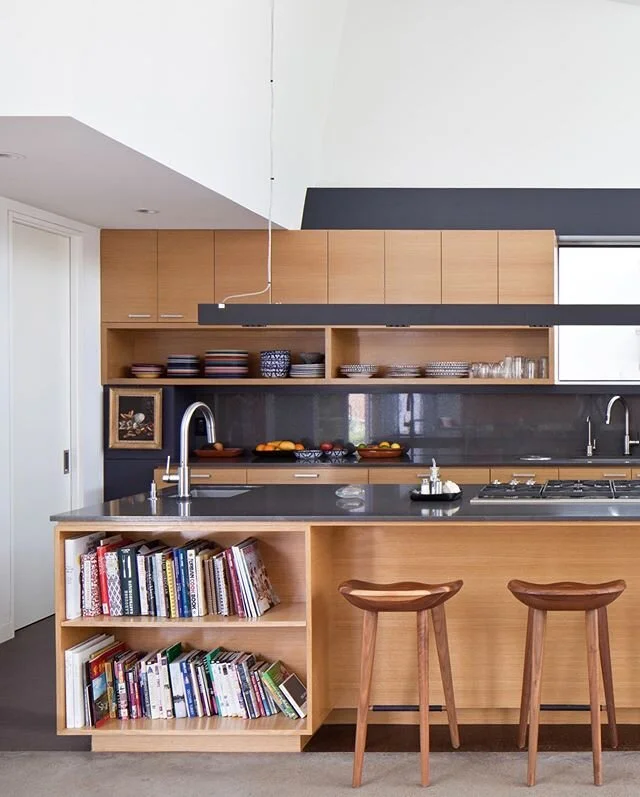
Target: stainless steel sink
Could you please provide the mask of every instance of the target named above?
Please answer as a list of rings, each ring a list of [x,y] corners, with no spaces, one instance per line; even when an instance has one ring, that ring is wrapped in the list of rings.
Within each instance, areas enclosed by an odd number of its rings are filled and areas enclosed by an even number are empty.
[[[552,457],[543,455],[535,455],[531,455],[521,456],[519,459],[522,461],[550,461]]]
[[[259,487],[258,485],[250,486],[231,486],[200,486],[191,488],[190,494],[191,498],[229,498],[244,494]],[[177,498],[179,493],[173,492],[166,497],[173,498]]]

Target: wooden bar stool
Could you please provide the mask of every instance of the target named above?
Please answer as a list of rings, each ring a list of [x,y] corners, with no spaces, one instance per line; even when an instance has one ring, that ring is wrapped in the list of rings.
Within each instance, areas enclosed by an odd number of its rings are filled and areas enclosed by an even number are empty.
[[[352,787],[361,786],[363,763],[367,731],[367,717],[373,668],[378,617],[378,612],[417,612],[418,676],[419,682],[420,738],[422,786],[429,785],[429,729],[428,650],[428,613],[431,612],[442,680],[452,745],[455,749],[460,746],[449,652],[444,603],[456,594],[463,585],[462,581],[433,585],[416,582],[403,582],[388,584],[379,584],[350,579],[339,586],[339,591],[349,603],[365,611],[362,638],[360,681]]]
[[[587,661],[590,700],[594,779],[595,785],[602,785],[602,761],[599,696],[598,687],[598,657],[600,657],[611,744],[614,749],[618,744],[609,639],[607,611],[606,607],[621,595],[627,585],[622,579],[599,584],[585,584],[573,582],[562,582],[547,584],[537,584],[512,579],[507,586],[516,598],[528,607],[528,618],[518,741],[520,749],[525,748],[527,728],[529,722],[529,743],[527,785],[535,786],[536,774],[544,635],[547,611],[584,611],[586,623]]]

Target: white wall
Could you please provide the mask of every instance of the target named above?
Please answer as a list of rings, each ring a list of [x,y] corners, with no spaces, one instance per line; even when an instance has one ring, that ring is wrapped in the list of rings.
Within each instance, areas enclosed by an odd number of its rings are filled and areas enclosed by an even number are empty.
[[[72,386],[78,410],[72,431],[72,467],[76,467],[73,480],[72,503],[76,507],[102,501],[102,397],[99,368],[100,328],[99,255],[99,233],[97,229],[0,197],[0,374],[10,374],[10,321],[12,313],[19,312],[19,308],[10,306],[10,219],[15,214],[49,225],[55,225],[72,234],[72,261],[76,256],[79,263],[72,288],[72,335],[76,349],[76,366]],[[0,643],[13,635],[11,562],[12,558],[11,531],[11,435],[11,413],[9,383],[4,378],[0,383],[0,483],[5,487],[0,493]],[[32,331],[36,337],[47,333],[47,321],[44,317],[41,327]],[[29,457],[37,456],[37,452],[24,450],[23,455]],[[43,385],[43,400],[46,400],[46,385]]]
[[[21,0],[0,11],[0,73],[12,76],[0,88],[0,115],[67,114],[264,216],[267,212],[269,181],[269,70],[270,0],[113,0],[109,3],[89,3],[82,0],[60,0],[50,6],[42,0]],[[306,187],[316,182],[318,160],[346,0],[325,0],[321,3],[296,0],[275,0],[275,165],[274,220],[284,226],[299,227]]]
[[[498,187],[638,187],[640,183],[640,102],[640,6],[602,0],[351,0],[345,22],[333,97],[327,123],[319,185],[351,186]]]

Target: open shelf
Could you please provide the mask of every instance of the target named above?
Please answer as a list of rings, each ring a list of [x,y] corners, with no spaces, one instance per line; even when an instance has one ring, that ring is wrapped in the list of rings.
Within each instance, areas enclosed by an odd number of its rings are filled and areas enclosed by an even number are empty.
[[[279,713],[272,716],[253,719],[220,716],[166,720],[156,719],[120,720],[114,719],[107,721],[102,727],[64,728],[58,730],[58,734],[67,736],[115,734],[132,735],[137,734],[152,735],[198,735],[217,734],[230,735],[273,734],[298,736],[307,730],[307,718],[294,720]]]
[[[113,617],[109,616],[85,617],[69,620],[63,620],[60,625],[64,628],[93,628],[100,632],[108,628],[188,628],[211,628],[248,627],[255,628],[264,627],[273,628],[306,627],[306,608],[303,602],[280,603],[258,618],[242,618],[235,616],[208,615],[194,618],[173,618],[142,616],[123,616]]]

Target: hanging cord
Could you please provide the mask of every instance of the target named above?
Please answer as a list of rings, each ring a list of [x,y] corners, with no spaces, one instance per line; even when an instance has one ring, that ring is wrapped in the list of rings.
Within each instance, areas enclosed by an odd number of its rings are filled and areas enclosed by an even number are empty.
[[[269,73],[270,95],[269,128],[269,184],[267,238],[267,283],[264,289],[253,292],[234,294],[227,296],[217,306],[222,307],[231,299],[259,296],[269,292],[272,284],[272,220],[274,173],[274,144],[273,140],[274,118],[274,32],[275,0],[271,0],[270,5],[270,52]],[[268,299],[271,303],[271,295]]]

